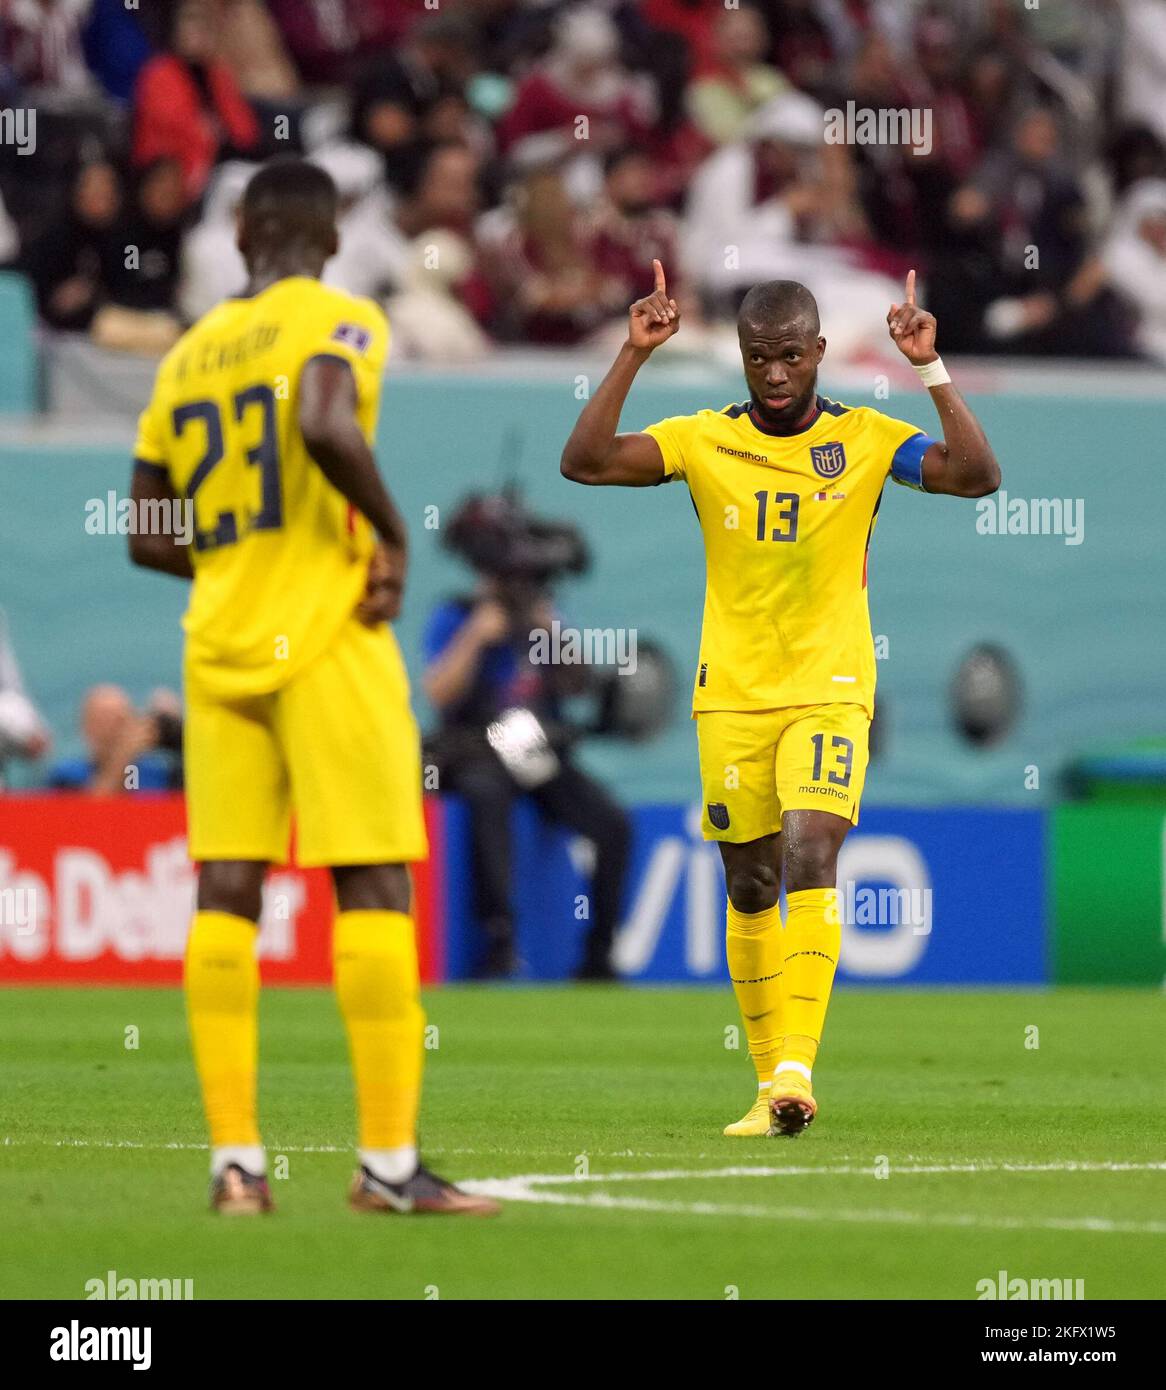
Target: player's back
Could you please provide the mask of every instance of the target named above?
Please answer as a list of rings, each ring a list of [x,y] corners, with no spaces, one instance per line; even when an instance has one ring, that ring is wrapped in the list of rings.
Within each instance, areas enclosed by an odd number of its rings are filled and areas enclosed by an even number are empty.
[[[326,646],[359,602],[374,541],[368,524],[327,480],[307,450],[298,423],[300,374],[311,358],[335,355],[350,364],[357,385],[357,419],[370,443],[375,428],[381,375],[387,347],[387,325],[379,307],[304,277],[288,277],[253,296],[228,299],[193,326],[161,363],[152,401],[142,418],[136,455],[144,463],[165,469],[175,493],[193,508],[192,562],[196,581],[186,620],[188,667],[222,694],[250,694],[275,689]]]

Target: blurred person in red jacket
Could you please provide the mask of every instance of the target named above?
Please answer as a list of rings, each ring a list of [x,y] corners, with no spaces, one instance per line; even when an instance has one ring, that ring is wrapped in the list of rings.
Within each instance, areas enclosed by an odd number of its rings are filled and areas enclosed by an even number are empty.
[[[305,84],[332,84],[345,82],[353,76],[357,64],[370,55],[390,48],[403,39],[417,21],[432,12],[423,0],[267,0],[267,5],[284,38]]]
[[[172,15],[167,50],[151,59],[142,69],[135,92],[132,157],[139,168],[165,157],[176,159],[182,167],[187,195],[192,202],[201,196],[214,166],[220,159],[258,152],[261,132],[256,116],[242,94],[228,66],[215,56],[217,39],[213,12],[208,0],[182,0]]]
[[[647,140],[655,115],[651,85],[632,76],[620,62],[620,33],[609,16],[600,10],[584,6],[564,11],[555,22],[553,45],[545,60],[520,82],[512,108],[500,124],[498,134],[503,151],[509,155],[520,154],[534,137],[543,136],[544,156],[552,153],[548,139],[558,136],[557,155],[582,152],[602,154],[622,144]]]
[[[562,173],[555,167],[535,168],[511,192],[511,206],[496,209],[481,221],[483,275],[490,288],[490,303],[483,316],[500,339],[566,347],[579,342],[611,319],[626,296],[621,275],[605,273],[599,263],[596,239],[590,226],[571,201]]]

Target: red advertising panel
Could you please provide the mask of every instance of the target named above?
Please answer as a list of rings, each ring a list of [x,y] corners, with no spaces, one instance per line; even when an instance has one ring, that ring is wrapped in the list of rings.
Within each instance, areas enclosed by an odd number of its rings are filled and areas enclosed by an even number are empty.
[[[141,794],[107,798],[69,794],[0,796],[0,983],[175,984],[181,981],[182,958],[194,899],[196,872],[186,855],[184,801],[179,794]],[[262,978],[265,983],[324,984],[331,980],[332,889],[326,870],[274,866],[267,878],[259,942]],[[440,805],[432,800],[425,805],[433,858],[414,869],[415,913],[423,980],[441,979],[443,969],[439,896],[433,889],[441,842]]]

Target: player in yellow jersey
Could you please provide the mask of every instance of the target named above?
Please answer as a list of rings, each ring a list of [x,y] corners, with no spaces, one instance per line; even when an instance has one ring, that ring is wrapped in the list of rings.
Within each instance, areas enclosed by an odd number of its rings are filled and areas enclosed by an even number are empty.
[[[388,622],[398,614],[406,563],[406,528],[378,473],[371,449],[388,340],[387,320],[376,304],[321,285],[318,276],[337,248],[335,187],[327,174],[305,161],[279,158],[255,173],[242,199],[238,241],[250,274],[248,289],[201,318],[164,359],[138,428],[133,489],[140,529],[130,538],[133,561],[194,581],[185,621],[185,763],[190,855],[200,865],[196,910],[187,944],[185,986],[190,1030],[210,1133],[213,1208],[238,1214],[272,1209],[256,1109],[258,971],[255,939],[266,867],[286,860],[294,811],[299,864],[330,866],[338,899],[332,951],[337,997],[347,1030],[359,1112],[359,1159],[349,1203],[361,1211],[490,1213],[497,1204],[462,1192],[420,1165],[416,1144],[424,1030],[407,864],[426,856],[419,743],[403,661]],[[159,525],[177,505],[193,523],[191,544],[178,543],[186,529]]]
[[[866,593],[867,553],[886,479],[930,492],[977,498],[999,487],[1000,468],[974,414],[952,384],[935,349],[936,320],[915,303],[915,272],[908,274],[904,304],[892,306],[886,320],[893,339],[929,389],[940,418],[943,442],[870,408],[848,409],[817,394],[817,372],[826,348],[813,295],[797,282],[774,281],[750,289],[739,310],[738,331],[749,402],[662,421],[638,433],[617,433],[621,410],[639,367],[680,327],[678,305],[668,297],[663,267],[654,261],[656,291],[630,309],[628,341],[582,413],[562,453],[563,476],[580,483],[648,486],[681,478],[687,483],[700,521],[706,554],[706,598],[693,704],[698,736],[705,837],[718,841],[726,874],[728,964],[757,1074],[758,1101],[726,1135],[799,1134],[818,1112],[810,1083],[840,948],[837,854],[860,810],[876,675]],[[777,900],[784,880],[788,912],[783,926]]]

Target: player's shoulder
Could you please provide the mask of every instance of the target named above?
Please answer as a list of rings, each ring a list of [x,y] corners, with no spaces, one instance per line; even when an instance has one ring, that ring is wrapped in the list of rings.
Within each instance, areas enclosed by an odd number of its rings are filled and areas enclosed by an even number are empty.
[[[382,333],[387,326],[387,320],[383,308],[374,300],[319,281],[306,279],[296,283],[295,293],[303,306],[323,319],[333,318],[338,322],[355,322]]]
[[[220,302],[201,316],[184,331],[159,361],[155,376],[156,381],[160,383],[170,380],[177,368],[188,362],[192,353],[204,341],[213,340],[222,335],[236,312],[237,299],[231,298]]]
[[[719,407],[705,407],[690,413],[670,417],[678,425],[685,425],[694,430],[715,428],[725,423],[740,420],[749,411],[749,401],[742,404],[732,403]]]
[[[850,407],[822,397],[823,411],[844,418],[847,424],[856,431],[880,437],[901,437],[906,433],[920,433],[920,427],[869,406]]]

